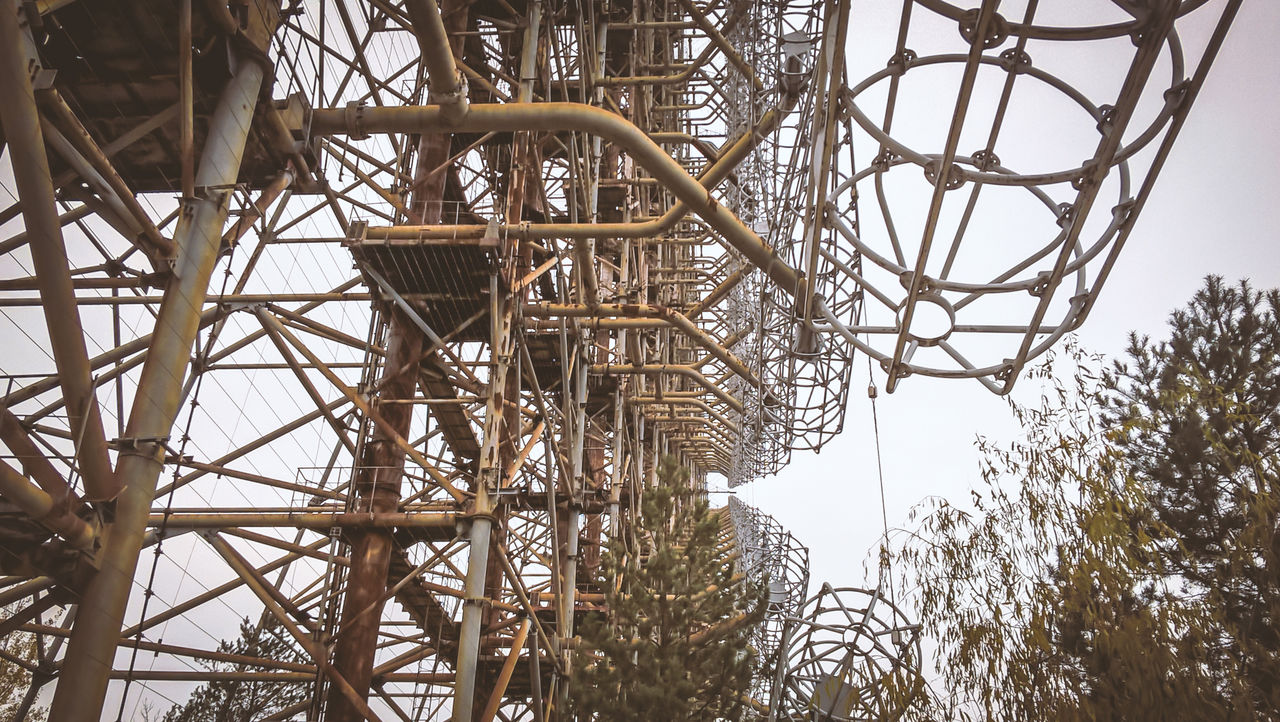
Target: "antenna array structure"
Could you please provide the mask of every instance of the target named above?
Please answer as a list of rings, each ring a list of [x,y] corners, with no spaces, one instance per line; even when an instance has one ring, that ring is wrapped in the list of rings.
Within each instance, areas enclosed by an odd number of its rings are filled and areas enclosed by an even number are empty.
[[[974,378],[1004,394],[1025,364],[1088,316],[1240,5],[1238,0],[1098,4],[1099,21],[1081,25],[1061,2],[968,6],[913,0],[878,27],[879,6],[843,0],[130,0],[0,0],[0,107],[7,206],[0,208],[0,337],[4,338],[0,472],[0,635],[35,635],[25,710],[52,684],[53,721],[132,717],[142,701],[181,700],[211,681],[271,685],[282,705],[269,719],[563,719],[576,628],[585,616],[607,614],[599,576],[604,545],[634,546],[633,522],[661,455],[677,456],[699,489],[713,476],[734,487],[779,472],[795,451],[817,451],[841,430],[856,353],[876,361],[891,392],[908,375]],[[878,591],[825,587],[809,598],[806,550],[764,513],[733,502],[724,512],[730,563],[770,585],[770,608],[755,642],[774,661],[752,688],[759,714],[787,720],[820,703],[833,720],[890,713],[867,693],[883,675],[916,675],[918,633]],[[225,650],[244,623],[254,640],[269,632],[299,650],[296,662]]]

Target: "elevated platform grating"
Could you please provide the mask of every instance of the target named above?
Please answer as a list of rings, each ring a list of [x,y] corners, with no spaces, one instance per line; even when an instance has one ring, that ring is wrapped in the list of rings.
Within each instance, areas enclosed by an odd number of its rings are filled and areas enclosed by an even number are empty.
[[[354,223],[344,244],[350,251],[358,268],[366,275],[370,289],[381,293],[386,301],[393,300],[387,290],[393,291],[414,308],[430,328],[442,337],[450,336],[457,341],[489,341],[489,324],[476,317],[488,311],[490,300],[490,278],[496,267],[496,241],[477,239],[398,238],[394,239],[367,238],[365,223]],[[389,289],[382,286],[378,278],[384,279]]]

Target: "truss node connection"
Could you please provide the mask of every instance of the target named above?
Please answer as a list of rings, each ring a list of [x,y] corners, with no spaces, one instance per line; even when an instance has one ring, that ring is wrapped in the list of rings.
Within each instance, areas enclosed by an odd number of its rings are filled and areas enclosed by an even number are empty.
[[[1241,2],[1234,0],[1098,4],[1090,16],[1077,3],[914,0],[892,10],[850,0],[188,0],[0,0],[0,297],[0,607],[0,634],[36,635],[24,710],[51,698],[54,722],[136,718],[141,704],[185,700],[202,682],[259,682],[279,691],[267,720],[563,720],[578,624],[605,614],[601,550],[643,551],[634,523],[661,457],[676,456],[696,488],[751,483],[832,442],[842,430],[855,358],[863,353],[879,366],[889,392],[911,375],[972,379],[1007,394],[1027,363],[1085,320],[1134,226]],[[727,565],[768,588],[768,611],[752,639],[763,660],[750,693],[760,719],[893,719],[903,711],[878,690],[917,679],[921,633],[882,590],[810,585],[807,549],[766,513],[732,500],[721,512]],[[297,653],[287,661],[252,654],[266,634]],[[246,653],[222,645],[245,633]]]

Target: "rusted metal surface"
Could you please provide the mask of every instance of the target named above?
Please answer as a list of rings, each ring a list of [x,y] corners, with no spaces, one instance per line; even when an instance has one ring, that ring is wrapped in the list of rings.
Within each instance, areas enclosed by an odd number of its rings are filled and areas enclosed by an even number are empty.
[[[990,1],[971,11],[941,0],[904,2],[888,66],[846,69],[846,35],[864,27],[851,0],[528,2],[437,0],[13,2],[3,4],[5,145],[18,201],[0,210],[0,258],[33,263],[0,279],[0,306],[20,325],[46,330],[53,356],[15,334],[9,353],[33,374],[7,377],[0,398],[5,540],[0,600],[22,608],[0,628],[41,632],[43,659],[26,703],[56,682],[52,720],[129,719],[142,700],[207,681],[268,681],[305,690],[307,701],[277,715],[324,719],[563,719],[579,624],[604,610],[603,550],[644,553],[632,525],[662,455],[675,455],[699,489],[716,477],[733,486],[778,472],[796,452],[823,448],[842,428],[854,358],[866,353],[893,387],[916,375],[975,379],[1005,394],[1023,366],[1088,316],[1223,40],[1239,0],[1157,4],[1119,23],[1044,26],[1033,3],[1016,19]],[[880,599],[878,591],[830,588],[807,598],[804,548],[762,512],[731,504],[723,513],[722,552],[739,573],[787,580],[753,642],[785,662],[754,681],[753,710],[791,719],[826,692],[797,679],[834,670],[820,629],[836,601]],[[1045,170],[1005,149],[1024,86],[1058,95],[1086,124],[1080,166]],[[1052,227],[1033,250],[971,238],[1000,193],[1021,192]],[[932,148],[900,139],[910,86],[930,68],[956,71],[947,113],[911,118],[939,124]],[[291,666],[215,649],[240,631],[224,603],[287,636],[306,659]],[[1073,43],[1081,52],[1103,46],[1119,94],[1095,99],[1074,88],[1053,47]],[[924,175],[910,225],[902,221],[895,175]],[[945,227],[942,203],[967,198],[959,227]],[[975,131],[973,106],[989,100],[996,120]],[[1206,43],[1182,42],[1181,28],[1202,28]],[[1136,112],[1146,96],[1163,98],[1147,116]],[[982,131],[983,148],[964,148],[960,140]]]

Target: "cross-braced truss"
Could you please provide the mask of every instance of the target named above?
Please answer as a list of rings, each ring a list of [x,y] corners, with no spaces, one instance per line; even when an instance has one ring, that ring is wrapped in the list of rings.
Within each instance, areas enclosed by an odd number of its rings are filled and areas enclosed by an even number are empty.
[[[576,621],[602,606],[597,577],[603,545],[623,542],[661,454],[677,455],[700,487],[714,474],[733,486],[778,472],[796,451],[817,450],[841,431],[854,353],[870,354],[894,386],[910,374],[973,378],[1006,393],[1025,363],[1084,320],[1149,194],[1240,0],[1097,4],[1086,23],[1075,3],[905,1],[884,67],[849,74],[860,5],[849,0],[129,0],[0,0],[0,105],[7,204],[0,212],[0,338],[4,338],[0,476],[0,634],[35,633],[38,651],[26,707],[53,681],[51,720],[128,717],[144,696],[182,700],[203,681],[254,681],[304,692],[272,719],[545,719],[565,708]],[[767,515],[731,505],[737,564],[782,586],[755,643],[781,661],[780,674],[755,686],[756,705],[776,715],[819,698],[845,705],[851,661],[792,655],[785,639],[834,609],[873,611],[879,594],[824,588],[806,612],[807,556]],[[274,660],[220,649],[245,619],[297,647],[301,661]],[[1112,76],[1073,80],[1075,51],[1097,51]]]

